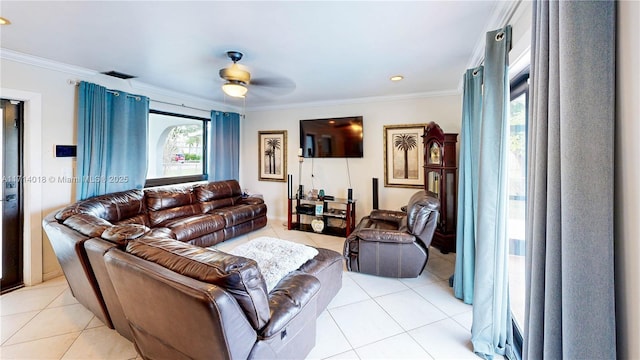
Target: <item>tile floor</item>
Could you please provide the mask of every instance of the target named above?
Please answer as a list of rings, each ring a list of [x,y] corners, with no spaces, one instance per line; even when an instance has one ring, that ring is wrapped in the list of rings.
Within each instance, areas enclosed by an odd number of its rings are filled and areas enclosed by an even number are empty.
[[[471,307],[456,299],[447,281],[454,269],[455,254],[444,255],[432,248],[426,270],[420,277],[413,279],[394,279],[344,272],[342,289],[318,319],[316,345],[307,358],[315,359],[479,359],[473,354],[470,341]],[[139,359],[132,343],[104,325],[73,298],[63,276],[35,286],[22,289],[0,296],[1,334],[0,359]],[[223,250],[232,248],[255,237],[270,236],[335,250],[342,253],[343,238],[287,230],[281,223],[270,222],[268,227],[217,245]]]

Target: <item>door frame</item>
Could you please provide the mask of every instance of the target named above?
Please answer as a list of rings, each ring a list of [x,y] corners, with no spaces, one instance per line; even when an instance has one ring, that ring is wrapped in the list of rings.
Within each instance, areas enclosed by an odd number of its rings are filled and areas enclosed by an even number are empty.
[[[24,182],[23,187],[23,247],[23,280],[26,287],[43,282],[43,261],[42,200],[42,185],[37,182]],[[19,100],[24,102],[23,164],[25,177],[38,177],[42,175],[42,98],[41,94],[14,89],[0,88],[0,97],[13,100]]]

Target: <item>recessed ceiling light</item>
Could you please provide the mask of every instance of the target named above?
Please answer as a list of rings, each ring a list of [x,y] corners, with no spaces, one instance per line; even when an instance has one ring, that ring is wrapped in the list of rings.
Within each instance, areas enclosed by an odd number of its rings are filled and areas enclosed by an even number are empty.
[[[11,23],[8,19],[1,17],[0,18],[0,25],[10,25]]]
[[[395,75],[390,78],[390,80],[395,82],[403,80],[405,78],[401,75]]]

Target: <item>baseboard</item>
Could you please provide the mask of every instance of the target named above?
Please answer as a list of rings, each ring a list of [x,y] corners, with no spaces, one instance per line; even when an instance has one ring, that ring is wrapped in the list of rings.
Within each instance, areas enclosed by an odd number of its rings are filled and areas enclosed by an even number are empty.
[[[63,274],[62,269],[57,269],[57,270],[45,273],[43,273],[43,282],[46,281],[59,277],[64,275],[64,272]]]

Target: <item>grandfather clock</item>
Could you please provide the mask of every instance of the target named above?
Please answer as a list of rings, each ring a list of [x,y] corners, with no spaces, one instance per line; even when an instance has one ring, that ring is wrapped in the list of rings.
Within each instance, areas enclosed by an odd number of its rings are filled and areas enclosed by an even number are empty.
[[[443,253],[456,252],[456,227],[457,205],[457,165],[456,146],[458,133],[444,133],[437,123],[431,122],[425,127],[423,136],[424,153],[425,189],[437,195],[440,201],[440,215],[431,245],[439,249]]]

